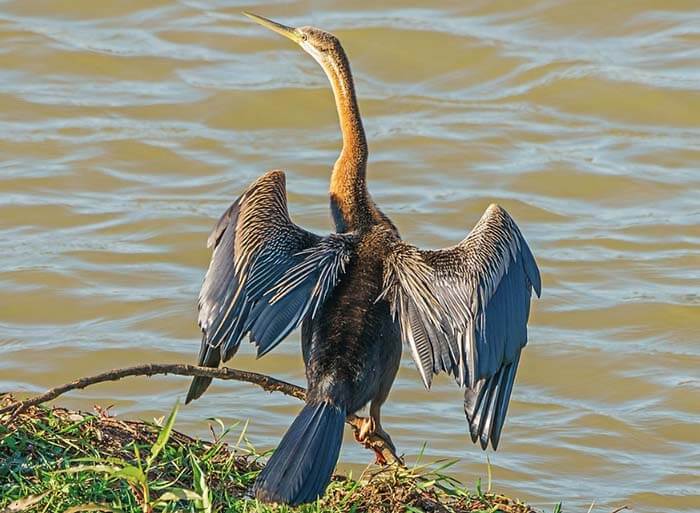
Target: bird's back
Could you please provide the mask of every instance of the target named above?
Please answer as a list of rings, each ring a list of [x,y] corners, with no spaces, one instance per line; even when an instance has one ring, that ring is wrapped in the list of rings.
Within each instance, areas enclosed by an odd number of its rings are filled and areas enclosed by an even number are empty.
[[[317,317],[305,326],[302,334],[303,350],[309,389],[309,400],[324,400],[331,397],[339,401],[344,401],[348,411],[354,411],[362,407],[375,396],[386,366],[394,366],[400,356],[401,346],[398,327],[391,317],[388,304],[385,300],[376,301],[382,291],[384,256],[390,243],[396,236],[392,231],[381,226],[375,226],[363,234],[344,277]]]

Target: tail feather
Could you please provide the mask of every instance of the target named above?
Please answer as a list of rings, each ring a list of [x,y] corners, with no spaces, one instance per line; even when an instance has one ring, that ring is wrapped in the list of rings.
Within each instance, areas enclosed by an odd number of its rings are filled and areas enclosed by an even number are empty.
[[[497,449],[505,419],[519,359],[519,357],[514,361],[502,367],[497,373],[490,377],[479,381],[465,391],[465,400],[464,407],[469,427],[471,439],[475,443],[479,441],[481,448],[485,450],[490,442],[493,449]]]
[[[323,495],[330,480],[337,461],[341,444],[345,417],[345,410],[329,403],[306,404],[292,424],[256,481],[253,490],[257,498],[266,502],[274,502],[295,505],[310,502]]]
[[[203,343],[201,348],[198,362],[200,366],[203,366],[217,368],[221,360],[219,347],[213,347]],[[212,382],[212,378],[200,376],[193,377],[185,402],[187,404],[201,396],[206,390]]]

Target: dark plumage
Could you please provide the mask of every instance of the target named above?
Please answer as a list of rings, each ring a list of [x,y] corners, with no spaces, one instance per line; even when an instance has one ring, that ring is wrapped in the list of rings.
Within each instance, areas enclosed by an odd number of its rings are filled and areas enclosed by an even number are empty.
[[[330,480],[340,450],[346,410],[328,402],[313,403],[309,401],[294,421],[256,481],[254,487],[254,492],[261,500],[294,505],[312,501],[323,494]]]
[[[364,434],[373,432],[392,442],[381,426],[380,409],[388,395],[399,366],[402,341],[409,347],[426,388],[437,372],[450,373],[465,391],[464,407],[472,439],[483,447],[498,446],[521,351],[527,341],[527,324],[532,288],[539,296],[541,284],[537,265],[518,227],[503,208],[491,204],[467,238],[453,248],[424,251],[402,241],[394,224],[376,207],[366,187],[367,147],[347,58],[335,35],[310,27],[295,29],[249,14],[255,20],[297,42],[321,64],[332,85],[341,124],[344,146],[331,174],[331,210],[338,233],[320,237],[295,225],[288,216],[284,172],[272,170],[254,182],[220,219],[209,238],[208,245],[215,247],[199,298],[199,321],[203,334],[199,364],[214,367],[233,356],[247,333],[261,356],[271,350],[295,328],[302,325],[302,348],[308,385],[307,401],[253,487],[261,500],[297,504],[311,501],[324,493],[338,458],[345,416],[371,404]],[[194,378],[186,402],[200,397],[212,380]]]

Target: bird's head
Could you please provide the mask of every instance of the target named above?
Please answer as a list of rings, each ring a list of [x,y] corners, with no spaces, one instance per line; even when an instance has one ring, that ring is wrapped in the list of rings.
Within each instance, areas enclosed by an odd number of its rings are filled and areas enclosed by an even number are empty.
[[[298,28],[286,26],[266,18],[245,11],[244,14],[256,22],[265,27],[284,36],[300,45],[309,54],[325,69],[344,55],[342,47],[338,39],[332,34],[318,28],[308,26],[298,27]]]

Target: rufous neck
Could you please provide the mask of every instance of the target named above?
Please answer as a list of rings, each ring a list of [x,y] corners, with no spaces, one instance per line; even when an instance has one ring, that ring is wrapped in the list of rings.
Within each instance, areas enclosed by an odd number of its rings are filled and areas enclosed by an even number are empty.
[[[331,69],[329,75],[332,86],[342,134],[343,146],[339,159],[346,161],[364,169],[367,159],[367,146],[365,134],[356,98],[352,76],[347,59],[340,59],[330,65]]]
[[[367,143],[353,84],[349,63],[345,55],[341,54],[323,65],[332,86],[342,134],[343,147],[333,169],[330,191],[332,200],[338,210],[336,217],[336,226],[355,230],[366,216],[371,202],[368,196],[366,185]],[[339,220],[338,214],[344,219]]]

